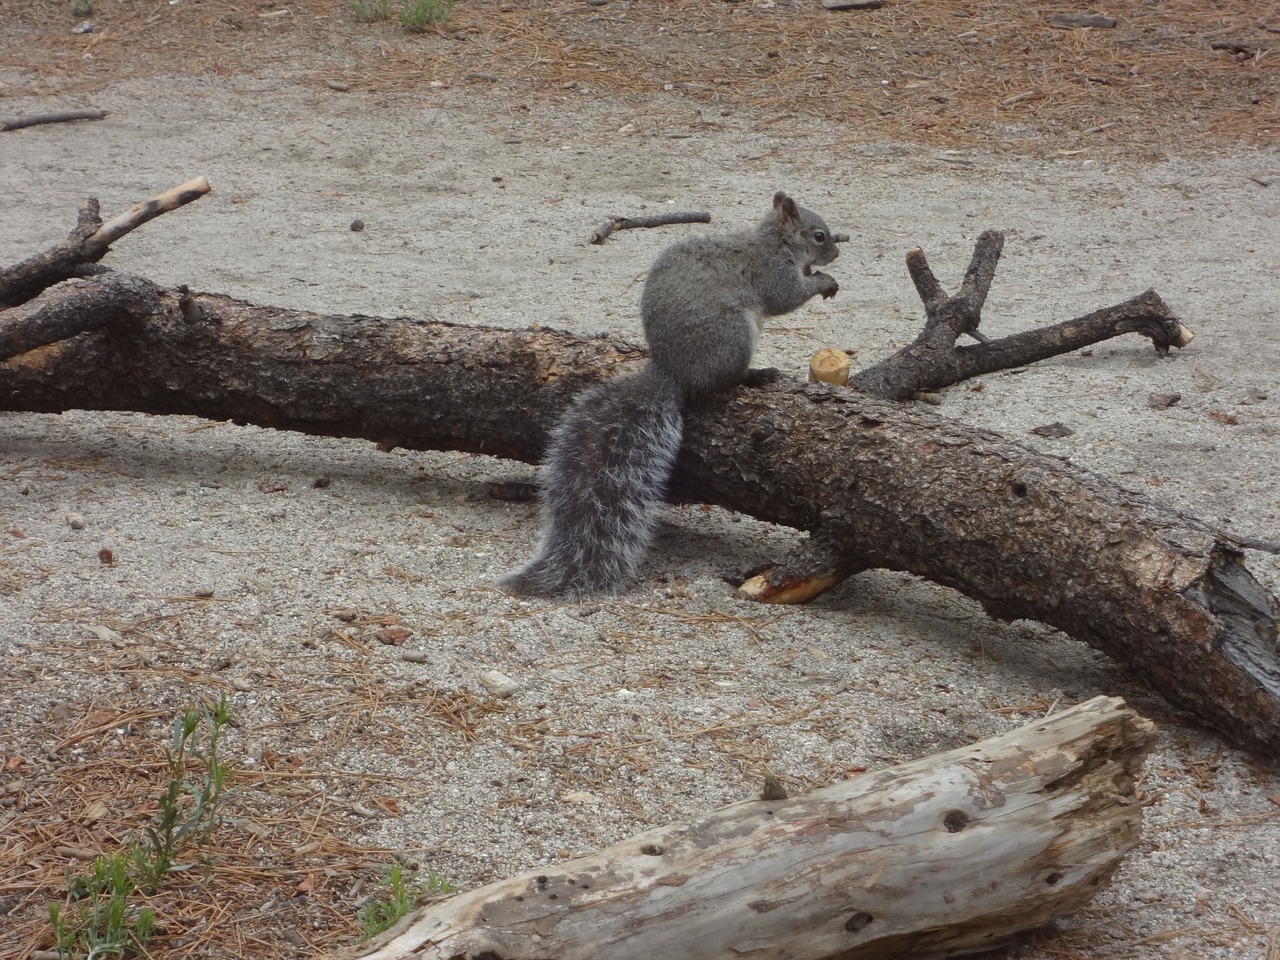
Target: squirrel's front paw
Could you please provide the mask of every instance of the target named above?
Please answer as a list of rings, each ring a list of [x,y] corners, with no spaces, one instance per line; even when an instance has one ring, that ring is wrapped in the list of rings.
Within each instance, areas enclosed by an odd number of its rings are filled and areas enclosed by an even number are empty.
[[[821,272],[814,272],[811,277],[819,281],[819,293],[823,299],[829,299],[834,297],[839,289],[839,283],[831,276]]]

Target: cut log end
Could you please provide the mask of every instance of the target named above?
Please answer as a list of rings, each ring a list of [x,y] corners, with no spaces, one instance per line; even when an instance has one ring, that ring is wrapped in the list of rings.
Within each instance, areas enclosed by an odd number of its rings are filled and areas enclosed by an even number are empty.
[[[810,360],[809,371],[809,381],[814,382],[824,382],[839,386],[847,386],[851,371],[851,359],[846,351],[836,348],[823,348],[814,353]]]

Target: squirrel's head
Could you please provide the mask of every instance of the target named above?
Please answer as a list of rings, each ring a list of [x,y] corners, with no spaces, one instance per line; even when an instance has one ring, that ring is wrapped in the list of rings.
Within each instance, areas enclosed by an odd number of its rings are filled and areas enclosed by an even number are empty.
[[[801,207],[786,193],[780,191],[775,193],[773,200],[774,216],[780,220],[786,233],[795,238],[795,242],[803,248],[800,257],[804,273],[808,276],[813,265],[826,265],[839,256],[838,243],[849,241],[848,235],[832,233],[820,215]]]

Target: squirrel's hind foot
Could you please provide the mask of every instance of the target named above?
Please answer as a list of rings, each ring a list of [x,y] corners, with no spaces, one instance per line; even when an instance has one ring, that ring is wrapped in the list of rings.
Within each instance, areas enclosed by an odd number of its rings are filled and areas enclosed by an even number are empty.
[[[544,560],[535,559],[506,573],[496,581],[496,586],[505,593],[517,596],[530,597],[550,597],[565,593],[566,587],[563,577]]]

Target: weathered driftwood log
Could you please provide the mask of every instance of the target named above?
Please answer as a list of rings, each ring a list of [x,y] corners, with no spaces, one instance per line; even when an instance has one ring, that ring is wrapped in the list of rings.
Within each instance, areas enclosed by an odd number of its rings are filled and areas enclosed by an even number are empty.
[[[794,799],[742,801],[695,820],[656,828],[591,855],[464,893],[416,912],[380,938],[341,955],[376,960],[500,957],[506,960],[647,960],[667,957],[694,960],[788,957],[794,960],[951,957],[1000,947],[1014,937],[1086,907],[1140,837],[1142,815],[1134,785],[1155,728],[1115,699],[1100,698],[978,744],[865,775]]]
[[[784,378],[766,387],[735,392],[691,411],[674,492],[811,532],[810,552],[830,564],[834,580],[870,566],[906,570],[960,590],[998,617],[1045,621],[1125,662],[1167,699],[1267,760],[1280,760],[1280,670],[1276,605],[1243,565],[1243,545],[1230,536],[1062,461],[933,414],[832,387]],[[251,305],[225,297],[164,290],[136,277],[110,275],[52,291],[38,302],[0,314],[0,337],[28,351],[0,365],[0,410],[112,409],[188,414],[324,435],[362,437],[390,446],[471,451],[535,462],[551,425],[582,387],[644,356],[640,348],[545,329],[516,331],[401,320],[327,316]],[[38,349],[33,344],[56,334],[60,324],[96,328]]]

